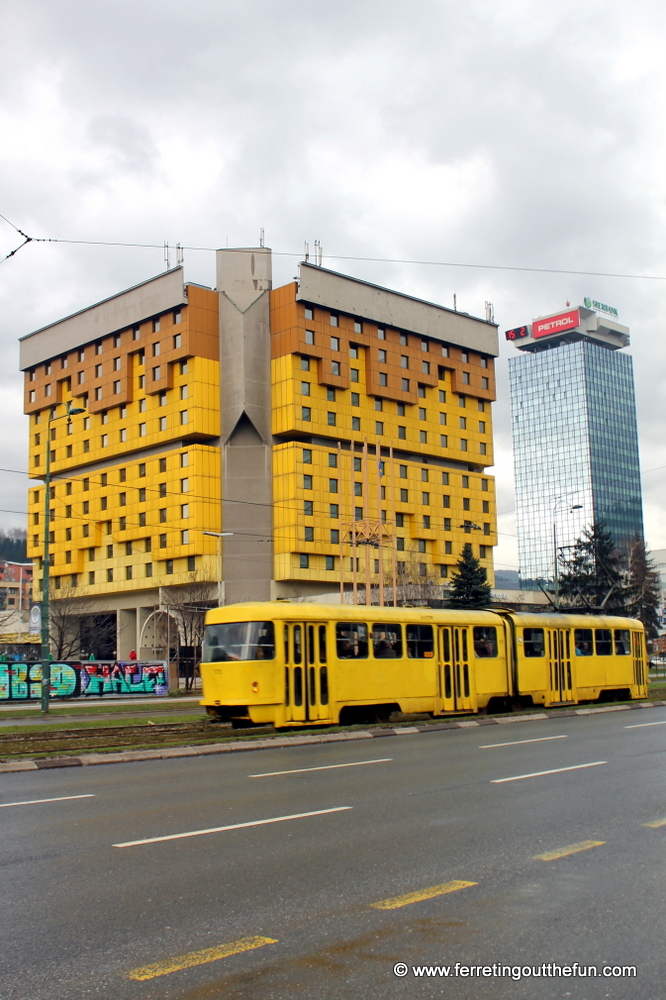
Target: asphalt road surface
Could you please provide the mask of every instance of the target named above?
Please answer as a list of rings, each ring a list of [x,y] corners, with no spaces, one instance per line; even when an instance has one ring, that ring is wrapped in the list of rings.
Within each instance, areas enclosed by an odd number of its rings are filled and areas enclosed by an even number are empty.
[[[664,995],[666,872],[666,708],[653,709],[228,755],[0,775],[0,934],[0,997],[4,1000],[252,1000],[482,998],[659,1000]],[[575,965],[598,969],[597,977],[563,974]],[[542,973],[537,977],[523,973],[525,965]]]

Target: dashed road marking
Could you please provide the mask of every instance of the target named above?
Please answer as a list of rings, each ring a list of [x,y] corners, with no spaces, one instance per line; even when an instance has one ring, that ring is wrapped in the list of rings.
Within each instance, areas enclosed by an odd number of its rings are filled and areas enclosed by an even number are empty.
[[[658,828],[666,826],[666,817],[658,820],[653,821],[642,824],[644,827],[653,828]]]
[[[378,763],[389,762],[393,760],[392,758],[377,759],[331,765],[320,766],[262,773],[258,773],[249,775],[250,778],[259,778],[263,777],[302,773],[342,768],[359,766]]]
[[[661,720],[663,721],[652,722],[640,724],[636,724],[630,725],[623,727],[626,729],[642,728],[650,726],[662,725],[666,725],[666,720]]]
[[[179,956],[132,970],[128,973],[128,977],[134,980],[143,981],[166,975],[180,970],[205,964],[271,944],[277,943],[277,939],[273,939],[266,937],[249,937],[243,939]]]
[[[535,856],[533,860],[551,861],[600,846],[604,846],[605,842],[599,841],[588,840],[571,845]]]
[[[0,808],[30,805],[54,802],[65,801],[95,797],[95,795],[90,793],[91,794],[85,794],[47,798],[35,800],[28,800],[16,802],[4,803],[0,803]]]
[[[381,909],[395,909],[401,907],[473,886],[479,884],[475,882],[460,880],[455,880],[449,882],[416,891],[370,904],[372,908]]]
[[[345,806],[281,816],[212,828],[203,829],[127,842],[113,844],[112,846],[118,848],[127,848],[212,834],[265,825],[330,814],[349,810],[354,807]]]
[[[547,737],[513,741],[479,746],[480,749],[497,748],[539,742],[568,738],[568,735],[557,735]]]
[[[508,777],[500,779],[492,779],[490,783],[505,783],[547,775],[587,768],[607,764],[607,760],[589,763],[560,768],[547,770]]]

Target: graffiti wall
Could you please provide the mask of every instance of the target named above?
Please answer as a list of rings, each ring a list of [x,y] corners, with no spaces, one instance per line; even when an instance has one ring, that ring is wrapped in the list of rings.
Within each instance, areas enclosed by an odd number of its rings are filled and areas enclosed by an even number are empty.
[[[149,695],[162,696],[168,694],[168,680],[167,667],[164,661],[97,661],[93,662],[68,662],[51,664],[51,698],[75,698],[134,695]],[[0,663],[0,702],[40,700],[42,688],[42,672],[40,663]]]

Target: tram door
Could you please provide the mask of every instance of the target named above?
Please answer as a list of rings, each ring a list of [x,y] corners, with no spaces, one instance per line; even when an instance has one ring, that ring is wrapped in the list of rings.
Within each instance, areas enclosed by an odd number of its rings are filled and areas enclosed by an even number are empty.
[[[326,640],[326,627],[323,623],[285,623],[285,717],[287,721],[296,721],[305,722],[329,718],[329,683],[328,654]]]
[[[573,688],[571,650],[571,634],[569,630],[559,629],[548,629],[549,685],[549,702],[552,703],[573,701]]]
[[[644,689],[646,682],[645,675],[645,664],[642,646],[642,637],[640,633],[636,632],[631,632],[634,680],[634,684]]]
[[[453,636],[453,680],[456,711],[473,711],[474,707],[470,681],[470,659],[471,645],[468,627],[456,627],[452,628]]]
[[[455,711],[454,676],[452,630],[447,627],[440,627],[438,638],[438,662],[439,666],[438,681],[438,694],[436,712],[440,714]]]

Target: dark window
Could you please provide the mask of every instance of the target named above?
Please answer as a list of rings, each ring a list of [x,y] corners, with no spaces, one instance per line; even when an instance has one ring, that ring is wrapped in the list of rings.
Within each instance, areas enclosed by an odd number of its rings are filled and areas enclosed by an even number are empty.
[[[336,636],[337,654],[339,658],[368,658],[368,637],[367,626],[362,623],[337,623],[336,628]]]
[[[630,655],[631,651],[630,636],[629,630],[621,630],[617,629],[614,631],[615,647],[615,655]]]
[[[524,648],[524,653],[525,657],[543,657],[545,654],[544,629],[540,628],[523,628]]]
[[[590,656],[593,654],[592,643],[592,629],[575,629],[574,635],[575,647],[575,652],[577,656]]]
[[[375,624],[372,628],[372,635],[373,649],[375,658],[397,658],[402,657],[402,632],[401,625],[389,624]]]
[[[434,654],[433,628],[429,625],[406,625],[406,632],[407,654],[409,658],[432,658]]]
[[[474,653],[476,657],[492,658],[498,656],[497,633],[495,626],[476,626],[473,630]]]
[[[203,658],[204,662],[240,661],[275,658],[274,628],[272,621],[264,622],[248,622],[226,623],[206,626],[204,637]]]
[[[600,656],[607,656],[612,655],[613,648],[612,643],[612,633],[610,629],[595,629],[595,636],[596,654]]]

